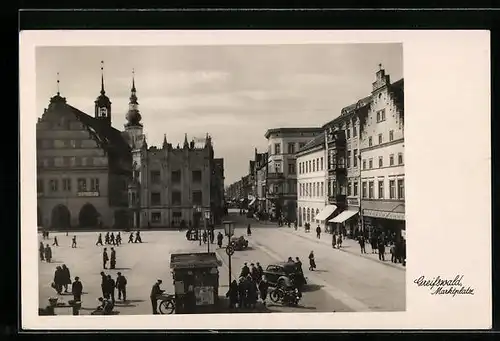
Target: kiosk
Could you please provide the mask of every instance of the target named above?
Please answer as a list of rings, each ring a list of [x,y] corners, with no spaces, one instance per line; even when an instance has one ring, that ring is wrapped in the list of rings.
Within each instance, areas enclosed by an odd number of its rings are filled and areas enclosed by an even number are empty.
[[[218,268],[220,264],[215,253],[192,253],[172,254],[170,264],[174,287],[176,314],[188,314],[213,313],[217,312],[218,304],[219,273]]]

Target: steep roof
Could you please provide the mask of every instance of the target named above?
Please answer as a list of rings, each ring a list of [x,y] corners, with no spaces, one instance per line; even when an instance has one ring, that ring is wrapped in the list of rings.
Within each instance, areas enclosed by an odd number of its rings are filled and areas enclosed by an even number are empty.
[[[320,134],[305,144],[302,148],[298,150],[298,153],[301,153],[312,149],[319,146],[324,146],[325,142],[325,138],[324,134]]]
[[[323,125],[323,129],[335,123],[342,121],[355,112],[355,110],[363,107],[369,104],[371,100],[371,96],[367,96],[359,100],[354,103],[347,106],[341,109],[341,114],[334,119],[330,121]]]

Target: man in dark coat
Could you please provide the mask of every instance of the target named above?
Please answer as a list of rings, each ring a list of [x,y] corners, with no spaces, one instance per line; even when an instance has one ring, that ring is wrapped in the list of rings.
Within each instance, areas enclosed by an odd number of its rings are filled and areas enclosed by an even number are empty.
[[[101,283],[102,297],[107,298],[109,298],[108,284],[107,277],[104,272],[102,272],[100,273],[101,277]]]
[[[76,235],[74,235],[72,239],[72,243],[71,247],[74,248],[78,247],[77,246]]]
[[[316,229],[317,237],[319,239],[320,239],[321,233],[321,229],[319,225],[318,225]]]
[[[219,248],[222,248],[223,238],[224,238],[221,232],[219,231],[218,235],[217,236],[217,243]]]
[[[259,287],[258,287],[260,294],[261,299],[263,303],[263,305],[266,305],[266,300],[268,292],[269,284],[265,279],[262,279],[259,283]]]
[[[116,246],[114,233],[112,232],[111,231],[110,238],[110,244],[113,244],[111,245]]]
[[[73,298],[75,302],[79,302],[81,301],[81,297],[83,290],[83,286],[81,282],[79,281],[79,277],[77,276],[72,284],[72,290]]]
[[[138,243],[136,242],[142,243],[142,239],[140,235],[140,231],[138,231],[137,230],[135,239],[134,243]]]
[[[105,243],[106,245],[110,244],[110,235],[108,231],[105,236]]]
[[[54,236],[53,246],[59,246],[58,243],[57,236]]]
[[[109,259],[107,252],[107,248],[104,248],[103,255],[103,268],[106,269],[106,265]]]
[[[247,235],[250,236],[251,236],[252,232],[251,233],[251,228],[250,224],[248,224],[247,229]]]
[[[102,236],[101,232],[100,234],[99,232],[97,243],[96,241],[96,246],[100,245],[101,246],[103,245]]]
[[[45,248],[42,241],[41,243],[40,241],[39,248],[39,256],[41,261],[44,261],[45,259],[44,255],[45,253]]]
[[[243,266],[241,272],[240,277],[246,278],[246,277],[250,272],[249,266],[248,268],[246,261]]]
[[[365,253],[366,253],[365,246],[365,239],[363,235],[361,235],[357,238],[359,238],[359,242],[360,248],[362,254]]]
[[[126,289],[127,281],[125,277],[120,273],[122,272],[118,272],[117,275],[118,275],[116,281],[116,287],[118,291],[118,299],[120,300],[123,295],[123,301],[126,301]]]
[[[259,278],[262,278],[263,274],[263,269],[259,262],[257,262],[256,265],[257,269],[259,273]]]
[[[45,251],[45,258],[46,262],[50,263],[52,259],[52,251],[49,245],[50,244],[46,244]]]
[[[384,261],[385,261],[385,242],[383,237],[381,236],[378,240],[378,248],[379,260]]]
[[[260,281],[259,272],[258,270],[252,262],[251,264],[250,273],[252,280],[256,283],[258,283]]]
[[[162,294],[165,291],[160,288],[162,281],[163,280],[158,279],[156,283],[153,285],[150,296],[152,306],[153,314],[158,314],[157,307],[158,296]]]
[[[115,269],[116,265],[116,252],[112,246],[111,250],[110,265],[110,269]]]
[[[54,275],[54,279],[53,281],[55,285],[55,289],[58,295],[59,293],[59,296],[62,292],[62,287],[64,280],[63,281],[64,274],[61,267],[59,266],[57,266]]]
[[[230,308],[235,308],[235,307],[238,302],[238,282],[237,284],[236,280],[233,280],[227,293],[226,292],[226,297],[230,298],[229,299],[229,304]]]
[[[69,269],[65,264],[63,264],[61,269],[62,273],[62,284],[64,288],[66,293],[68,292],[68,286],[72,283],[71,281],[71,277]]]
[[[119,231],[116,237],[116,246],[122,245],[121,244],[122,241],[121,234]]]
[[[115,302],[115,290],[116,284],[114,280],[112,279],[111,275],[108,275],[107,277],[108,285],[109,295],[114,305]]]

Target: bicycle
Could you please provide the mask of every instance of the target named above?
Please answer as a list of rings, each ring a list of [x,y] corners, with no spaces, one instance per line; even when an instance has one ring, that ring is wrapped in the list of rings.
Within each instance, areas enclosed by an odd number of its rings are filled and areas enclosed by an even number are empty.
[[[163,294],[158,297],[159,302],[160,300],[159,306],[159,310],[160,314],[173,314],[175,311],[175,295],[171,294]]]

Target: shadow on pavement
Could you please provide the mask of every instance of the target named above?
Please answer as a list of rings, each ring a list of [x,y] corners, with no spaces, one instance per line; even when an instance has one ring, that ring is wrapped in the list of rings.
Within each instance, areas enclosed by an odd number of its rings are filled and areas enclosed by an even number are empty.
[[[116,267],[113,269],[107,269],[110,270],[131,270],[131,268],[127,267]]]
[[[316,273],[321,273],[328,272],[328,270],[317,269],[312,272]]]
[[[303,289],[302,291],[305,292],[312,292],[320,290],[323,286],[324,285],[310,284],[306,284]]]

